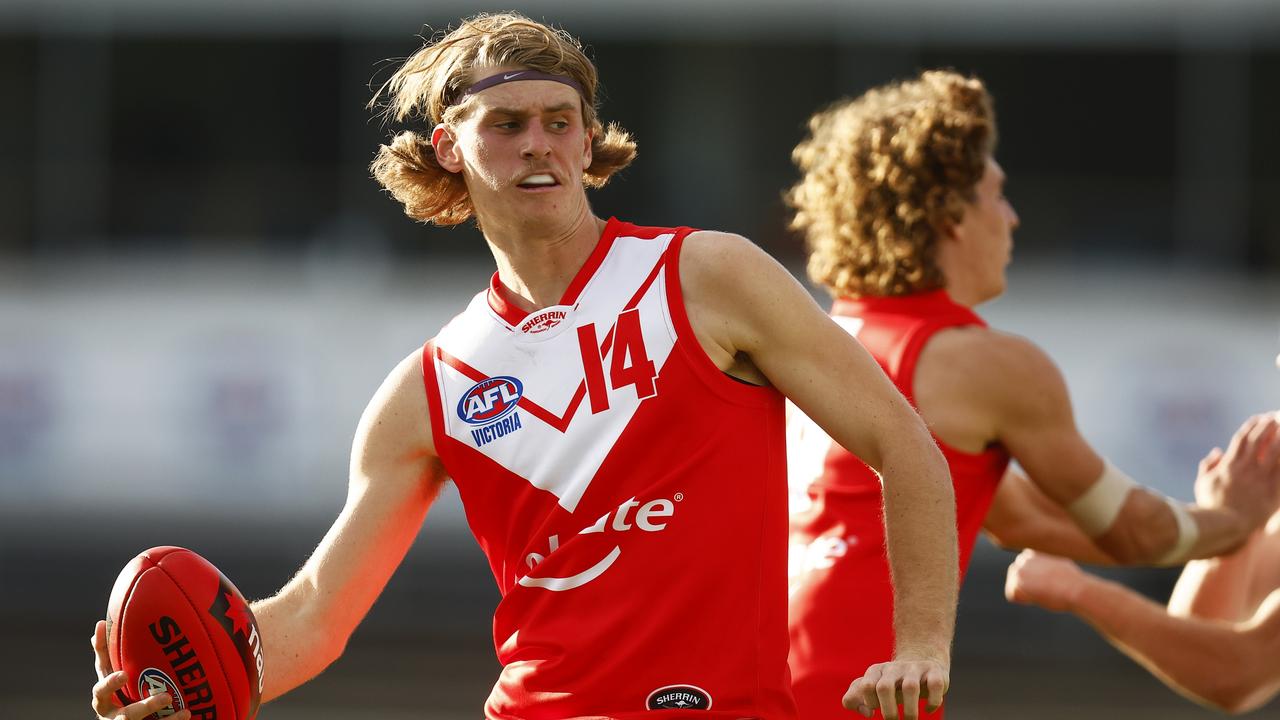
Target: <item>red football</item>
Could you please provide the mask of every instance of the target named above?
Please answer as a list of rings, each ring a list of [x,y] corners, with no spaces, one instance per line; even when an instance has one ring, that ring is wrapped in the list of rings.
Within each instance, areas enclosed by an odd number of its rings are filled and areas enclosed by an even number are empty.
[[[252,720],[257,713],[262,688],[263,654],[256,620],[240,592],[209,561],[187,549],[166,546],[147,549],[127,564],[115,582],[108,606],[107,627],[109,655],[114,669],[126,671],[129,681],[122,691],[130,704],[160,692],[169,692],[175,702],[152,717],[165,717],[184,708],[191,710],[193,720]]]

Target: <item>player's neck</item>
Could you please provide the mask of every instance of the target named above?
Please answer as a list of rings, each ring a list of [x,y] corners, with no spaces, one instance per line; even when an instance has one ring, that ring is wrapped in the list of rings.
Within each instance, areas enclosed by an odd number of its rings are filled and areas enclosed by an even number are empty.
[[[509,290],[523,310],[532,310],[558,304],[565,291],[597,245],[606,223],[588,211],[583,213],[570,224],[560,228],[546,227],[496,228],[484,222],[485,235],[496,262],[500,281]]]
[[[952,301],[960,305],[971,308],[987,299],[979,294],[971,283],[967,283],[962,280],[955,280],[947,278],[945,288]]]

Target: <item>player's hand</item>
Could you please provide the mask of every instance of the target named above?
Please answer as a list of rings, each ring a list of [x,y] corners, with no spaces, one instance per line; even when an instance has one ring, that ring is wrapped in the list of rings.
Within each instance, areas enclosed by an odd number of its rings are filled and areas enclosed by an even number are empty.
[[[1205,507],[1220,507],[1233,511],[1252,527],[1260,526],[1280,505],[1280,418],[1274,413],[1250,417],[1235,433],[1226,451],[1215,448],[1201,461],[1195,485],[1195,495],[1198,504]]]
[[[1084,573],[1076,564],[1069,560],[1024,549],[1015,559],[1008,569],[1005,588],[1005,596],[1011,602],[1037,605],[1049,610],[1062,612],[1068,610],[1083,583]]]
[[[109,657],[107,645],[106,622],[98,621],[91,641],[96,657],[95,665],[98,679],[92,690],[91,705],[99,720],[141,720],[169,705],[171,698],[168,693],[153,695],[145,700],[122,707],[116,697],[116,692],[122,688],[128,679],[123,671],[113,672]],[[168,716],[167,720],[190,720],[191,712],[185,709]]]
[[[927,703],[927,710],[932,712],[940,706],[949,687],[949,666],[944,662],[931,658],[901,655],[892,661],[870,666],[862,677],[853,682],[843,698],[843,707],[869,717],[875,709],[880,709],[886,720],[898,720],[898,705],[902,705],[903,720],[916,720],[919,716],[919,702],[924,699]]]

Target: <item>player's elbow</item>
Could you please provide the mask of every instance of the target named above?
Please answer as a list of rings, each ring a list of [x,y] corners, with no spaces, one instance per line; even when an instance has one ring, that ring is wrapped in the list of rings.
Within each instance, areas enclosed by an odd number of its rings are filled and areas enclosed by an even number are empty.
[[[353,633],[354,627],[349,627],[338,617],[317,617],[315,621],[308,625],[312,636],[308,644],[313,650],[318,667],[317,672],[326,668],[342,656]]]
[[[1214,668],[1197,674],[1195,681],[1199,686],[1187,688],[1202,702],[1225,713],[1236,715],[1247,713],[1264,705],[1276,694],[1278,679],[1272,662],[1265,652],[1260,652],[1261,648],[1251,647],[1249,632],[1238,631],[1229,637],[1222,639],[1209,664]]]
[[[1202,701],[1216,709],[1228,714],[1235,715],[1243,714],[1259,707],[1266,698],[1257,699],[1258,689],[1235,673],[1223,673],[1229,676],[1219,679],[1201,692],[1197,693]]]

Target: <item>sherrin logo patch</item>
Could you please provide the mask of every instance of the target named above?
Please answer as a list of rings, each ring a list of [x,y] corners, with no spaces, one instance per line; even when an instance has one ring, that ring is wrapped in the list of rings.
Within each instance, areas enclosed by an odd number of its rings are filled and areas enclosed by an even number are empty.
[[[544,332],[553,328],[560,324],[569,313],[563,309],[550,308],[540,312],[532,314],[520,327],[521,332],[528,334],[536,334]]]
[[[712,705],[711,695],[701,688],[691,685],[671,685],[654,690],[647,698],[646,706],[647,710],[664,710],[668,709],[683,710],[709,710]]]
[[[503,418],[514,411],[523,393],[522,383],[516,378],[508,376],[498,376],[485,379],[472,386],[461,398],[456,409],[460,419],[471,425],[487,425]]]

